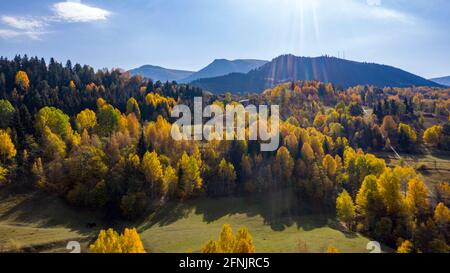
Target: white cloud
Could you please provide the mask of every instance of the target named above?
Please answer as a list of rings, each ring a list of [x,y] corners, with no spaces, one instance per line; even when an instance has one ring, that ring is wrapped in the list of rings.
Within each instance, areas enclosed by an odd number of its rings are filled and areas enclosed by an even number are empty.
[[[7,39],[18,38],[22,37],[27,38],[34,40],[40,40],[42,35],[46,33],[45,32],[39,31],[20,31],[8,29],[0,29],[0,39]]]
[[[57,17],[62,20],[70,22],[89,22],[93,21],[106,20],[111,14],[111,12],[100,8],[94,7],[84,4],[79,1],[69,1],[65,2],[60,2],[53,5],[53,9]]]
[[[11,27],[22,30],[35,30],[43,28],[46,25],[43,21],[35,19],[24,18],[11,16],[2,16],[0,20]]]

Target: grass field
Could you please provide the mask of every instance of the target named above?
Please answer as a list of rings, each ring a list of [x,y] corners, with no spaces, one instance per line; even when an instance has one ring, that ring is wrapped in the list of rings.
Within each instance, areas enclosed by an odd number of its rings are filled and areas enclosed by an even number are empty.
[[[1,196],[0,201],[0,251],[59,252],[69,252],[64,248],[69,240],[81,241],[82,250],[86,251],[90,241],[94,239],[100,228],[113,227],[120,229],[126,226],[134,226],[138,228],[147,251],[154,252],[198,252],[203,244],[210,239],[216,239],[223,224],[228,222],[235,230],[244,225],[249,229],[254,238],[254,242],[258,252],[323,252],[330,244],[345,252],[367,252],[366,247],[369,240],[357,234],[350,234],[340,231],[340,227],[334,220],[333,215],[313,214],[299,216],[291,210],[292,197],[285,193],[248,198],[241,197],[214,199],[199,199],[178,203],[170,203],[137,223],[120,222],[112,223],[103,222],[98,214],[86,211],[80,211],[70,208],[62,201],[54,197],[47,197],[42,194],[13,196],[15,197]],[[85,228],[88,222],[96,222],[99,227],[92,229]]]

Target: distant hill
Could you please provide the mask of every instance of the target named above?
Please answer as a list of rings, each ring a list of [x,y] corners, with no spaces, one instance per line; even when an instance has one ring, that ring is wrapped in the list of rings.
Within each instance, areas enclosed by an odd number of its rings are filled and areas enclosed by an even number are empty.
[[[247,59],[237,60],[232,61],[224,59],[216,59],[210,64],[204,68],[197,72],[181,80],[181,82],[188,83],[198,79],[216,77],[226,75],[232,73],[247,73],[252,70],[260,67],[269,61]]]
[[[154,81],[159,81],[163,82],[170,81],[179,81],[189,76],[195,72],[189,71],[177,70],[171,69],[167,69],[162,67],[149,65],[145,65],[138,68],[129,71],[132,76],[139,75],[148,78],[152,79]]]
[[[450,86],[450,76],[446,76],[448,77],[443,77],[430,79],[430,81],[432,81],[442,85],[449,86]]]
[[[234,73],[218,77],[196,80],[191,83],[194,85],[216,93],[231,92],[259,92],[283,82],[298,80],[318,80],[324,82],[328,82],[345,87],[360,85],[372,85],[382,87],[388,86],[395,87],[420,86],[441,86],[436,83],[397,68],[390,66],[371,63],[363,63],[325,56],[312,58],[308,57],[299,57],[292,55],[283,55],[274,59],[270,62],[258,68],[247,73]]]

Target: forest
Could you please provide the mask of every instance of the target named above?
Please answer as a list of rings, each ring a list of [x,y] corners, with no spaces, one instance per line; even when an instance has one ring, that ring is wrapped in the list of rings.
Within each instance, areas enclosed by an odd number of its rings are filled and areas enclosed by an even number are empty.
[[[87,65],[73,64],[69,61],[63,64],[51,59],[49,63],[36,57],[18,56],[11,60],[0,58],[0,189],[9,193],[38,192],[58,197],[74,208],[101,212],[108,219],[135,221],[170,202],[182,202],[199,198],[214,199],[229,196],[250,196],[267,192],[290,191],[296,198],[290,212],[295,214],[299,208],[305,208],[312,213],[326,212],[334,214],[347,232],[356,232],[381,243],[394,251],[402,253],[450,253],[450,177],[442,177],[442,181],[430,183],[423,175],[427,166],[411,166],[404,160],[392,167],[381,155],[387,153],[414,155],[427,151],[450,152],[450,89],[426,87],[397,88],[393,87],[358,86],[345,88],[317,81],[295,81],[282,84],[261,93],[245,94],[212,94],[199,88],[174,82],[157,82],[119,70],[95,70]],[[280,146],[275,152],[261,152],[259,141],[174,141],[171,136],[171,110],[178,104],[193,105],[193,98],[202,96],[204,104],[213,104],[223,107],[246,99],[256,105],[280,105]],[[203,252],[256,252],[259,248],[251,243],[251,236],[245,228],[238,231],[235,239],[224,240],[222,234],[234,239],[230,226],[225,226],[218,242],[208,241],[203,248]],[[136,230],[126,230],[122,236],[112,230],[102,231],[97,242],[90,247],[93,252],[109,252],[101,243],[101,237],[131,237],[138,242]],[[127,242],[135,252],[143,252],[143,245]],[[227,245],[225,241],[237,241],[233,246]],[[331,246],[328,252],[337,252]]]

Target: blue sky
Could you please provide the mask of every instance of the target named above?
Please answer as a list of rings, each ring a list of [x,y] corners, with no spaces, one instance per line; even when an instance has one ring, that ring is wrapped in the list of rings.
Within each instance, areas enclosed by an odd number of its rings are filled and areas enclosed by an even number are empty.
[[[450,75],[450,1],[446,0],[143,0],[18,0],[12,1],[0,0],[0,55],[12,57],[16,54],[25,54],[47,58],[54,57],[61,62],[70,59],[74,62],[91,65],[97,68],[110,67],[132,68],[145,64],[159,65],[170,68],[197,70],[205,66],[217,58],[237,59],[242,58],[271,59],[281,54],[290,53],[301,56],[344,55],[348,59],[393,65],[425,77]]]

